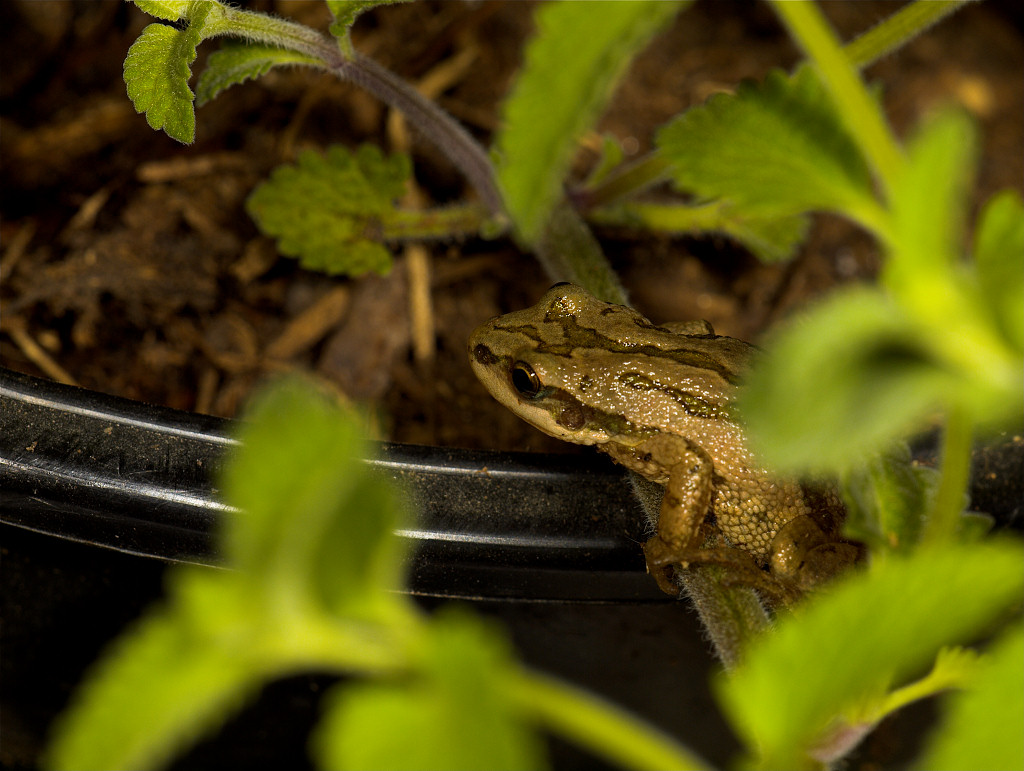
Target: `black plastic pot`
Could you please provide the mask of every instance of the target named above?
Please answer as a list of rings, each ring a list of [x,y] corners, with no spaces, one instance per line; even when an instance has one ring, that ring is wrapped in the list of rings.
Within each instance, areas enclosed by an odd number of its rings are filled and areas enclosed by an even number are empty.
[[[3,679],[4,739],[0,757],[6,767],[32,766],[49,724],[102,646],[160,594],[162,572],[170,562],[217,564],[210,534],[217,517],[234,515],[212,495],[210,480],[230,442],[227,421],[133,402],[0,370],[0,536],[3,542]],[[401,534],[415,541],[409,587],[428,607],[453,598],[503,621],[527,662],[585,686],[645,715],[712,759],[723,762],[736,746],[712,705],[706,682],[711,660],[694,617],[684,605],[666,600],[646,574],[638,545],[644,538],[642,521],[622,472],[600,457],[542,457],[384,444],[373,467],[407,485],[421,512],[416,527]],[[179,762],[181,768],[303,767],[305,732],[315,720],[318,695],[329,679],[312,676],[276,684],[216,739],[204,743]],[[592,760],[566,746],[553,748],[560,768],[593,767]]]
[[[2,762],[5,768],[33,767],[51,720],[64,706],[73,686],[104,645],[160,593],[163,569],[174,561],[216,565],[210,532],[217,518],[235,514],[213,497],[210,480],[230,443],[228,421],[152,406],[61,385],[0,369],[0,534],[3,550]],[[382,444],[374,468],[405,483],[421,513],[415,527],[400,533],[415,542],[408,587],[428,607],[453,598],[503,621],[527,663],[584,686],[648,718],[719,766],[726,763],[738,747],[713,705],[706,682],[713,663],[694,616],[686,604],[665,599],[645,573],[639,545],[644,539],[642,519],[623,472],[600,456],[536,456]],[[215,739],[204,742],[176,764],[182,769],[304,767],[306,731],[316,721],[318,696],[330,679],[312,675],[275,684]],[[575,749],[555,744],[552,751],[558,768],[601,767]],[[1006,501],[1004,519],[1020,516],[1020,492]]]

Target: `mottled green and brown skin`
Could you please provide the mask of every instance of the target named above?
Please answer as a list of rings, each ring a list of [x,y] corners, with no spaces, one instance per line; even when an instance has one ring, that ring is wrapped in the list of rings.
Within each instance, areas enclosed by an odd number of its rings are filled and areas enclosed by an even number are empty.
[[[656,325],[629,307],[601,302],[579,287],[564,283],[551,288],[536,306],[492,319],[473,332],[468,346],[474,372],[496,399],[540,430],[571,443],[594,445],[631,470],[666,487],[654,537],[644,546],[649,569],[666,592],[679,593],[671,577],[675,568],[703,561],[728,565],[737,581],[753,584],[776,601],[788,602],[856,559],[858,547],[835,538],[844,516],[838,497],[827,487],[811,487],[769,475],[748,450],[743,429],[733,415],[734,390],[755,349],[744,341],[716,335],[706,322]],[[726,539],[727,548],[703,548],[712,527]]]

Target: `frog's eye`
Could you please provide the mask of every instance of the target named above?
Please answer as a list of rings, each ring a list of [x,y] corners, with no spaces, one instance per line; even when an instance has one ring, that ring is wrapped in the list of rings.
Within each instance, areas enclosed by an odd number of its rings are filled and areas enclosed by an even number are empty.
[[[512,384],[519,394],[529,399],[537,398],[542,386],[540,379],[530,365],[521,361],[516,361],[512,367],[511,378]]]

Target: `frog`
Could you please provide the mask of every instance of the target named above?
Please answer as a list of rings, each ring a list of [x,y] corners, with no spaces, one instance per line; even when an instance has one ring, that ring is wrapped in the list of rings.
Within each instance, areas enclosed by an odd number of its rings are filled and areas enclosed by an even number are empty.
[[[777,476],[761,464],[752,452],[734,404],[738,387],[759,349],[748,342],[717,334],[706,320],[656,324],[629,306],[601,301],[579,286],[562,282],[551,287],[535,306],[489,319],[471,334],[467,347],[473,372],[495,399],[542,432],[571,443],[594,446],[620,465],[665,488],[650,539],[643,545],[647,567],[664,593],[680,595],[678,572],[703,564],[722,565],[728,582],[753,587],[772,605],[789,605],[862,558],[860,545],[840,537],[845,510],[832,484]]]

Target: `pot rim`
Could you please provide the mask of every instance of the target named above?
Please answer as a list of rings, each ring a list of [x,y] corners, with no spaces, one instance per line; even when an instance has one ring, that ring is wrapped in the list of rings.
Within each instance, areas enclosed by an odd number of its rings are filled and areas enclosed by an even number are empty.
[[[411,542],[408,589],[414,595],[548,601],[666,601],[646,574],[640,544],[648,537],[643,513],[633,497],[626,474],[603,456],[546,455],[457,449],[382,442],[368,465],[400,483],[415,501],[416,520],[397,533]],[[152,405],[38,378],[0,367],[0,523],[56,537],[163,561],[218,565],[213,533],[221,518],[240,514],[217,499],[214,483],[226,450],[237,443],[231,436],[234,421]]]

